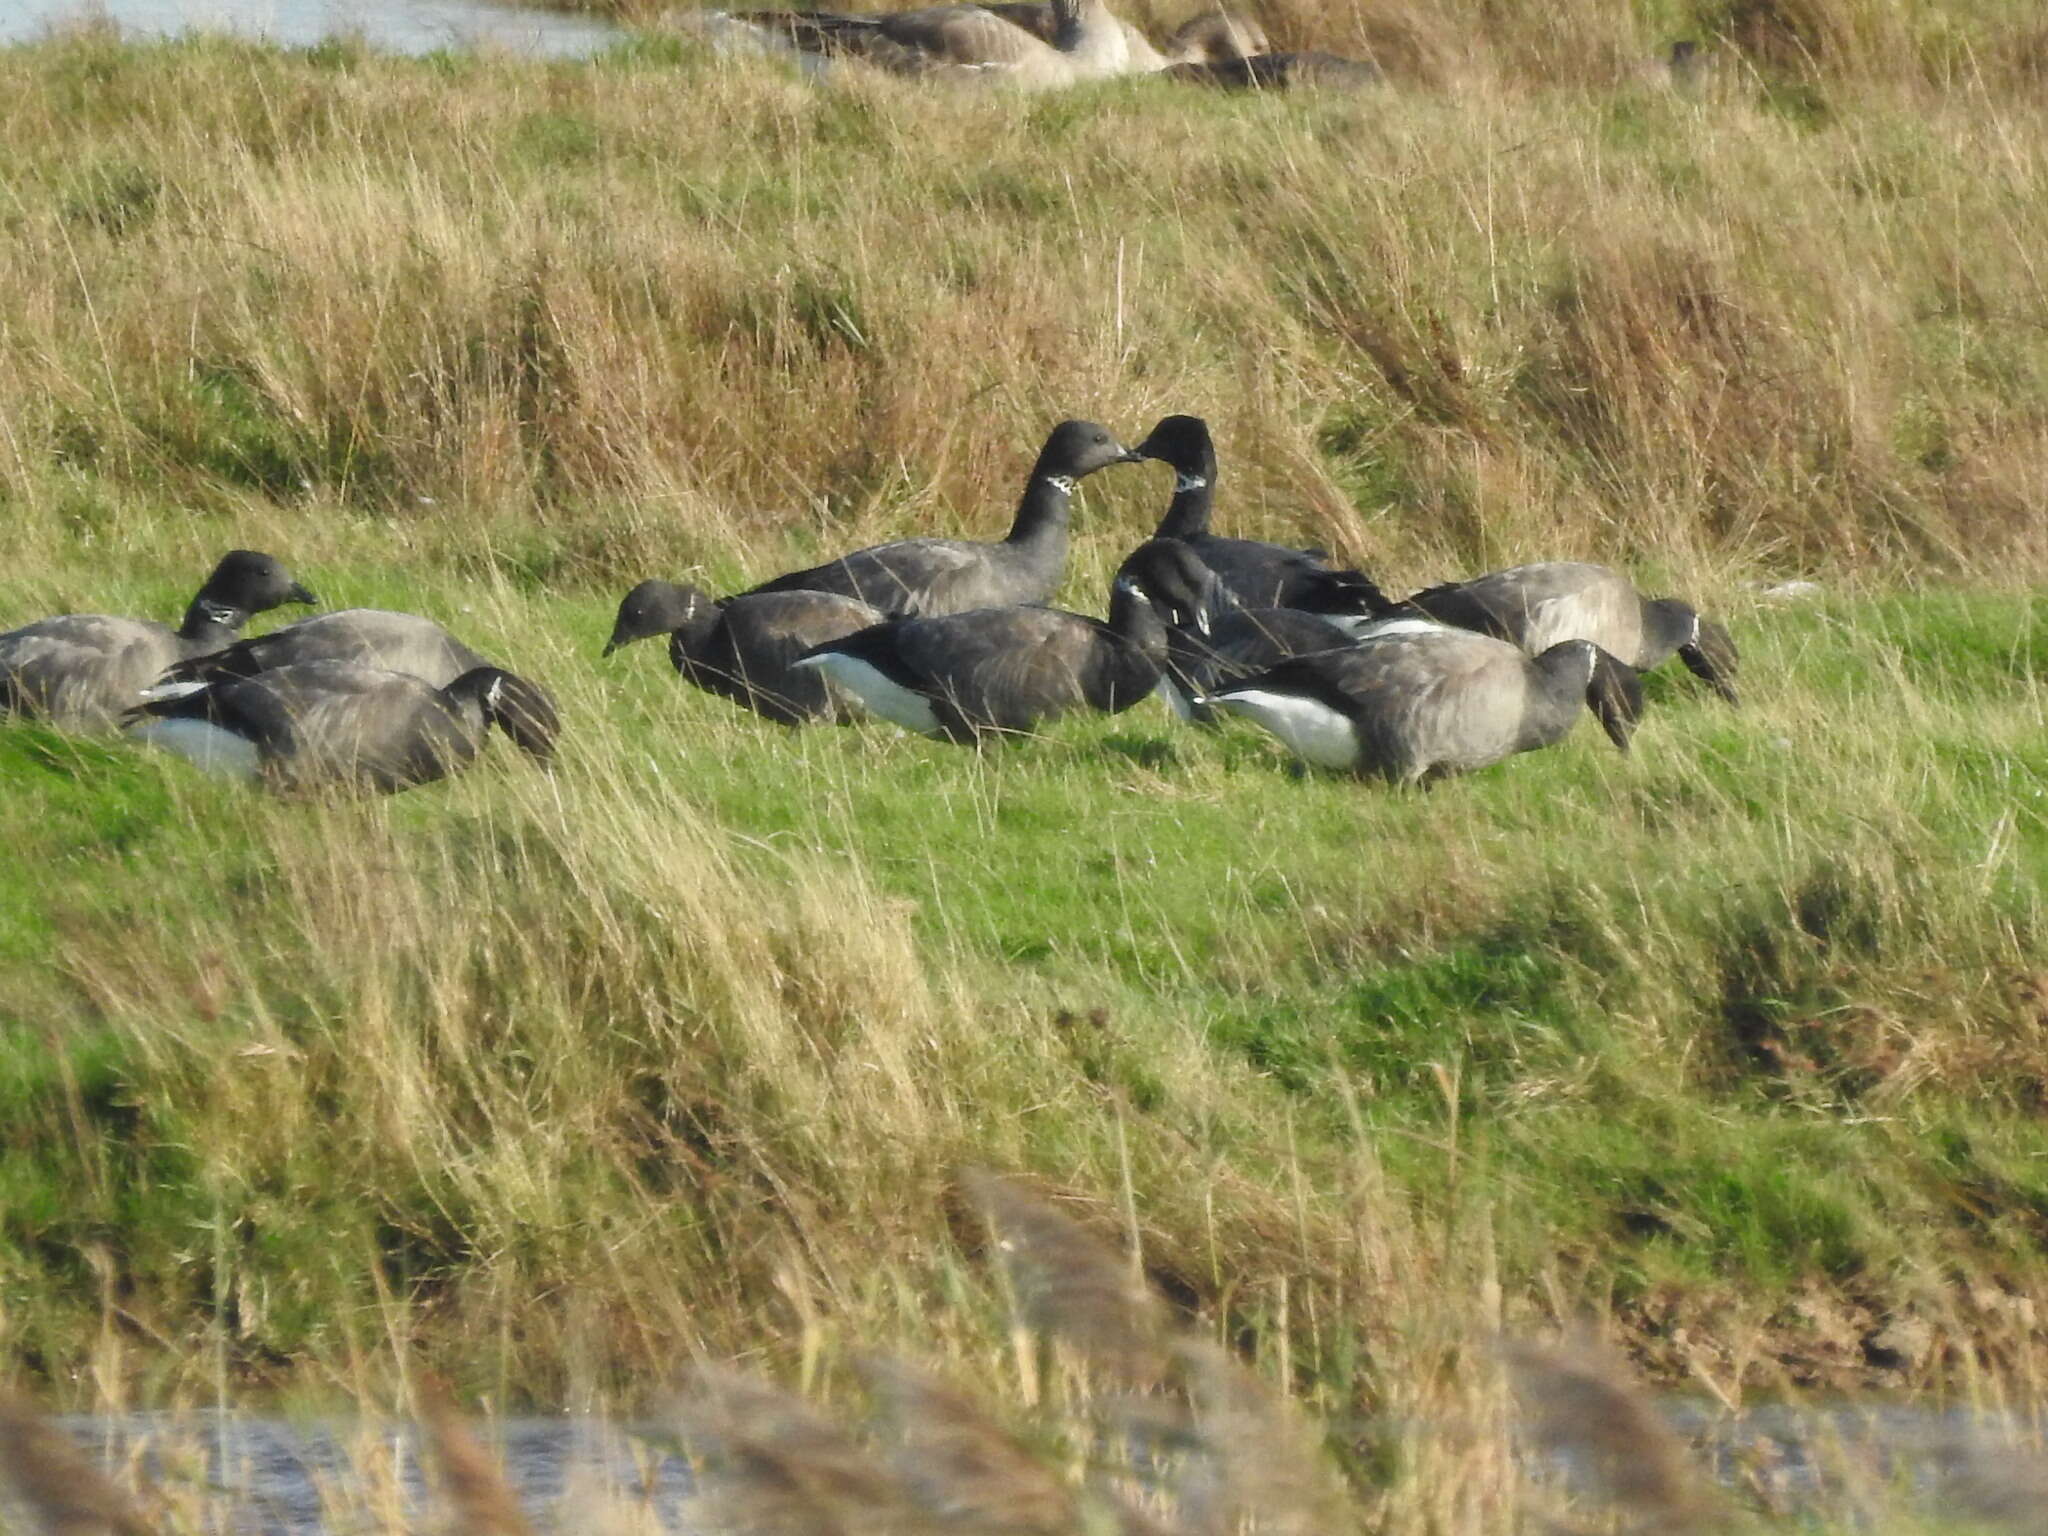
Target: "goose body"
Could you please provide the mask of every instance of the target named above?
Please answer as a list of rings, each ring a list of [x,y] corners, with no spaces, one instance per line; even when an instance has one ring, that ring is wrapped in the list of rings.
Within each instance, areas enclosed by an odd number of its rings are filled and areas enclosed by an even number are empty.
[[[1182,64],[1197,64],[1265,54],[1271,46],[1255,19],[1220,10],[1198,14],[1176,28],[1163,50],[1154,46],[1144,33],[1120,16],[1112,18],[1124,33],[1129,73],[1153,73]],[[987,11],[1050,44],[1058,41],[1059,17],[1048,0],[1009,0],[984,6]]]
[[[1653,669],[1677,653],[1684,665],[1732,704],[1739,700],[1734,684],[1739,652],[1727,630],[1676,598],[1644,599],[1625,576],[1605,566],[1579,562],[1543,562],[1416,592],[1402,607],[1448,624],[1503,639],[1533,656],[1565,640],[1587,640],[1638,670]]]
[[[605,655],[637,640],[668,634],[670,659],[683,679],[785,725],[827,720],[843,723],[859,712],[858,700],[815,669],[794,670],[794,664],[810,649],[881,622],[884,615],[864,602],[835,593],[812,591],[764,592],[715,601],[693,587],[650,579],[637,585],[623,598]]]
[[[1291,658],[1262,675],[1227,684],[1209,702],[1260,724],[1304,760],[1318,767],[1405,782],[1481,768],[1514,754],[1554,744],[1571,730],[1582,708],[1591,708],[1614,744],[1625,751],[1642,702],[1635,670],[1584,640],[1565,641],[1532,659],[1505,642],[1471,632],[1447,630],[1388,633],[1366,644]]]
[[[316,615],[260,636],[241,639],[216,652],[182,661],[167,669],[161,681],[168,685],[209,682],[232,677],[248,677],[283,667],[316,661],[338,661],[412,675],[438,689],[487,662],[434,621],[417,615],[377,609],[343,609]]]
[[[883,623],[820,647],[798,663],[799,669],[816,669],[858,697],[868,710],[908,730],[957,742],[976,742],[989,735],[1027,732],[1077,707],[1118,714],[1157,690],[1166,653],[1166,625],[1127,573],[1114,584],[1107,622],[1063,610],[1017,605]]]
[[[237,550],[223,557],[195,596],[179,626],[109,615],[75,614],[49,618],[0,634],[0,714],[38,718],[68,729],[110,728],[167,667],[226,647],[252,615],[288,603],[312,603],[316,599],[267,554]]]
[[[1131,31],[1110,12],[1103,0],[1052,0],[1050,36],[1044,36],[979,5],[945,5],[871,15],[779,10],[736,13],[730,20],[787,39],[800,54],[820,58],[854,57],[892,73],[950,79],[968,83],[1043,89],[1126,73],[1132,68]]]
[[[550,758],[560,725],[551,699],[537,685],[492,667],[478,667],[438,689],[415,676],[345,661],[299,662],[245,677],[225,677],[181,696],[144,702],[127,713],[130,734],[219,772],[260,780],[279,791],[355,788],[392,792],[439,779],[468,765],[479,753],[489,726],[496,725],[533,757]]]
[[[1290,608],[1313,612],[1375,614],[1391,606],[1375,584],[1357,570],[1332,570],[1322,551],[1217,535],[1209,531],[1218,472],[1213,442],[1205,421],[1191,416],[1171,416],[1161,420],[1134,453],[1169,464],[1177,474],[1174,495],[1154,537],[1181,540],[1212,570],[1236,602],[1248,608]]]
[[[1043,602],[1056,588],[1065,568],[1071,496],[1077,480],[1109,465],[1131,461],[1134,456],[1105,429],[1091,422],[1067,421],[1054,428],[1038,456],[1007,538],[994,543],[932,538],[905,539],[857,551],[825,564],[783,575],[752,588],[752,593],[822,591],[855,598],[892,617],[931,616],[1002,606]]]
[[[1263,52],[1234,57],[1180,61],[1170,64],[1164,72],[1168,78],[1183,83],[1239,90],[1364,90],[1384,83],[1384,75],[1376,64],[1319,51]]]

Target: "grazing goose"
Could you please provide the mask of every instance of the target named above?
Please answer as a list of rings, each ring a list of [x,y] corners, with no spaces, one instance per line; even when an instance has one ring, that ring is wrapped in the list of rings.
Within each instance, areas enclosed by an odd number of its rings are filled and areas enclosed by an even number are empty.
[[[1175,62],[1163,70],[1166,78],[1184,83],[1243,90],[1361,90],[1384,84],[1384,73],[1373,63],[1318,51],[1249,53],[1242,56]]]
[[[293,580],[273,556],[238,549],[223,557],[191,602],[178,629],[159,623],[106,615],[76,614],[45,619],[0,635],[0,713],[39,717],[69,729],[109,727],[168,666],[227,646],[251,616],[286,603],[314,604],[316,597]]]
[[[1583,707],[1590,707],[1615,745],[1625,751],[1643,699],[1636,671],[1584,639],[1561,642],[1532,660],[1506,642],[1455,628],[1427,632],[1393,633],[1352,648],[1295,657],[1260,676],[1229,684],[1210,696],[1210,703],[1255,721],[1311,765],[1406,782],[1483,767],[1513,754],[1554,744],[1568,733]]]
[[[1214,573],[1237,602],[1252,608],[1283,607],[1313,612],[1378,614],[1392,606],[1376,585],[1359,571],[1330,569],[1323,551],[1215,535],[1209,529],[1218,472],[1214,445],[1206,422],[1194,416],[1178,415],[1163,418],[1133,453],[1169,464],[1176,472],[1175,494],[1154,535],[1184,541]]]
[[[1071,497],[1077,480],[1109,465],[1134,461],[1138,455],[1122,447],[1105,428],[1090,422],[1067,420],[1049,435],[1036,461],[1007,538],[995,543],[929,538],[906,539],[857,551],[827,564],[783,575],[751,589],[754,594],[803,590],[833,592],[859,599],[891,617],[926,616],[1045,601],[1057,586],[1064,568]]]
[[[230,677],[245,678],[282,667],[313,661],[345,661],[368,667],[410,674],[435,687],[445,686],[463,674],[487,664],[484,658],[456,639],[435,621],[415,615],[376,609],[344,609],[313,616],[261,636],[245,638],[219,651],[175,663],[159,679],[159,687],[207,683]]]
[[[436,780],[466,766],[480,751],[488,726],[495,725],[527,753],[544,762],[550,759],[560,724],[548,693],[531,682],[489,666],[474,668],[440,689],[410,675],[339,660],[294,663],[246,678],[232,676],[178,697],[150,700],[131,709],[126,716],[132,735],[186,757],[208,769],[262,782],[275,789],[366,788],[390,793]]]
[[[794,662],[814,647],[881,622],[884,616],[870,605],[836,593],[813,591],[764,592],[716,601],[691,586],[650,579],[633,587],[621,602],[605,656],[630,643],[664,634],[670,636],[669,656],[679,674],[696,687],[720,695],[783,725],[818,721],[845,722],[859,712],[857,702],[814,669],[792,670]]]
[[[1049,0],[1054,25],[1046,38],[977,5],[944,5],[899,12],[864,15],[779,10],[737,13],[728,20],[787,38],[800,53],[816,57],[854,57],[894,73],[1041,89],[1127,73],[1131,67],[1128,31],[1101,0]]]
[[[816,669],[859,698],[870,711],[910,731],[958,742],[977,742],[988,734],[1025,732],[1078,706],[1118,714],[1158,689],[1166,648],[1166,629],[1146,589],[1157,589],[1166,605],[1192,600],[1175,583],[1170,554],[1161,556],[1148,544],[1130,557],[1113,586],[1108,622],[1061,610],[1019,605],[887,622],[819,647],[795,665]]]
[[[1655,668],[1676,652],[1685,666],[1731,704],[1739,702],[1734,682],[1739,652],[1728,631],[1676,598],[1644,599],[1625,576],[1605,566],[1576,562],[1550,562],[1527,565],[1417,592],[1400,607],[1446,623],[1503,639],[1533,656],[1564,640],[1587,639],[1638,670]]]

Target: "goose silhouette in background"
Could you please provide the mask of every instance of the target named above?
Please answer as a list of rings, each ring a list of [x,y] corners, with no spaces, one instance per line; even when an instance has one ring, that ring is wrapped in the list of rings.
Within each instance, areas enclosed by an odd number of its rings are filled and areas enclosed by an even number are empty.
[[[916,734],[973,744],[991,736],[1024,733],[1079,707],[1114,715],[1158,690],[1168,637],[1159,608],[1199,604],[1200,569],[1183,567],[1174,550],[1146,545],[1127,560],[1113,584],[1108,621],[1039,606],[1017,605],[883,623],[820,647],[797,663],[798,669],[816,669],[856,696],[869,711]]]
[[[714,26],[748,28],[814,59],[854,58],[892,73],[1028,89],[1046,89],[1127,73],[1131,68],[1130,33],[1101,0],[1050,0],[1052,26],[1047,37],[976,5],[944,5],[875,15],[783,10],[709,13],[691,25],[701,32]]]
[[[1384,74],[1376,64],[1319,51],[1280,51],[1171,62],[1163,71],[1164,77],[1181,83],[1239,90],[1291,91],[1295,90],[1358,91],[1385,84]]]
[[[1625,752],[1643,703],[1636,670],[1586,640],[1561,641],[1533,659],[1506,642],[1468,631],[1445,628],[1392,633],[1364,644],[1295,657],[1260,675],[1228,684],[1208,697],[1214,706],[1254,721],[1311,766],[1408,783],[1484,767],[1511,755],[1552,745],[1567,736],[1583,709],[1591,709],[1614,745]]]
[[[226,677],[180,696],[147,701],[129,710],[124,721],[133,737],[183,756],[210,771],[249,780],[286,793],[353,788],[392,792],[437,780],[470,764],[494,725],[537,761],[549,762],[561,726],[553,701],[539,685],[491,666],[473,668],[439,689],[412,675],[330,659],[292,664],[245,677]]]
[[[1007,538],[993,543],[935,538],[906,539],[863,549],[827,563],[774,578],[753,588],[751,592],[822,591],[857,598],[890,617],[948,614],[980,608],[1044,602],[1055,590],[1065,569],[1071,497],[1078,480],[1099,470],[1137,458],[1104,428],[1089,421],[1069,420],[1054,427],[1037,456]]]
[[[604,656],[640,640],[668,635],[670,658],[678,673],[690,684],[728,699],[783,725],[822,721],[844,723],[860,712],[857,701],[815,669],[794,670],[792,665],[813,648],[881,622],[885,616],[870,605],[842,594],[810,590],[759,592],[718,601],[689,585],[649,579],[633,587],[622,600]]]
[[[340,661],[412,675],[435,687],[443,687],[465,673],[487,665],[486,659],[455,638],[437,622],[414,614],[374,609],[341,609],[319,614],[256,637],[244,638],[213,653],[180,661],[166,670],[152,693],[229,678],[248,677],[287,666],[316,661]]]
[[[1640,671],[1655,668],[1674,655],[1731,705],[1740,702],[1734,681],[1740,655],[1730,632],[1677,598],[1644,599],[1627,577],[1605,566],[1580,562],[1549,562],[1526,565],[1416,592],[1399,609],[1504,640],[1533,656],[1564,640],[1587,640]]]
[[[1217,461],[1210,429],[1200,417],[1176,415],[1163,418],[1132,452],[1170,465],[1177,475],[1173,497],[1153,536],[1182,541],[1212,570],[1235,601],[1250,608],[1291,608],[1314,612],[1376,615],[1393,607],[1377,585],[1359,571],[1331,569],[1324,551],[1217,535],[1209,531],[1217,480]]]
[[[315,604],[313,594],[293,580],[274,556],[237,549],[221,559],[193,599],[177,629],[161,623],[99,614],[76,614],[47,618],[0,635],[0,714],[34,717],[71,730],[111,727],[171,665],[215,652],[230,643],[253,615],[289,603]]]

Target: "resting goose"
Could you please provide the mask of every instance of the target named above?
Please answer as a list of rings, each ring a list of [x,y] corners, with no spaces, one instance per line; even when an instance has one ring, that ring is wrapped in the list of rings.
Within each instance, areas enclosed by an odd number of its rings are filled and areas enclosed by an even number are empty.
[[[995,543],[929,538],[906,539],[857,551],[827,564],[783,575],[752,588],[752,594],[804,590],[831,592],[856,598],[891,616],[937,615],[1005,605],[1043,602],[1056,589],[1065,565],[1071,497],[1078,479],[1110,465],[1136,459],[1101,425],[1071,420],[1059,424],[1048,437],[1033,468],[1008,537]]]
[[[1644,599],[1626,577],[1605,566],[1578,562],[1549,562],[1526,565],[1417,592],[1400,607],[1445,623],[1502,639],[1533,656],[1564,640],[1587,639],[1638,670],[1650,670],[1677,654],[1685,666],[1731,704],[1739,702],[1734,682],[1739,652],[1728,631],[1676,598]]]
[[[410,674],[438,688],[487,663],[484,658],[456,639],[437,622],[416,615],[377,609],[344,609],[316,615],[261,636],[245,638],[211,654],[180,661],[164,671],[159,687],[250,677],[285,666],[315,661],[346,661],[373,668]]]
[[[195,596],[177,630],[160,623],[106,615],[76,614],[45,619],[0,635],[0,713],[41,718],[68,729],[109,727],[168,666],[216,651],[229,643],[252,615],[288,603],[314,604],[315,596],[294,581],[273,556],[238,549],[223,557]]]
[[[1077,706],[1117,714],[1157,690],[1166,649],[1166,629],[1145,587],[1175,592],[1168,561],[1145,546],[1127,562],[1113,586],[1108,622],[1061,610],[1019,605],[883,623],[818,648],[797,663],[798,669],[814,668],[860,699],[867,710],[912,732],[968,744],[990,735],[1027,732]]]
[[[813,721],[845,722],[858,712],[858,703],[815,670],[792,671],[793,663],[814,647],[881,622],[884,616],[870,605],[836,593],[813,591],[766,592],[715,600],[693,587],[650,579],[637,584],[621,601],[605,656],[632,642],[668,634],[670,657],[678,673],[696,687],[720,695],[781,724],[795,725]]]
[[[1217,477],[1217,462],[1210,430],[1202,419],[1184,414],[1163,418],[1133,453],[1169,464],[1176,471],[1175,493],[1154,537],[1181,540],[1211,569],[1236,601],[1249,608],[1284,607],[1316,612],[1378,614],[1392,606],[1374,582],[1356,570],[1331,570],[1322,551],[1215,535],[1209,531]]]
[[[261,781],[273,789],[365,788],[389,793],[433,781],[468,765],[480,751],[487,729],[494,724],[527,753],[545,763],[552,754],[560,723],[549,694],[531,682],[489,666],[474,668],[440,689],[410,675],[344,661],[299,662],[245,678],[227,677],[186,694],[139,704],[125,717],[132,735],[186,757],[210,770]]]
[[[1253,52],[1242,56],[1175,62],[1164,70],[1165,77],[1183,83],[1242,90],[1361,90],[1384,84],[1384,74],[1376,64],[1319,51]]]
[[[1583,706],[1592,710],[1615,745],[1625,751],[1643,699],[1636,671],[1589,642],[1575,639],[1550,647],[1533,660],[1503,641],[1455,628],[1387,635],[1364,645],[1295,657],[1259,676],[1228,684],[1209,697],[1214,706],[1250,718],[1312,766],[1405,782],[1483,767],[1516,753],[1552,745],[1569,733]]]
[[[1054,22],[1049,37],[1042,37],[977,5],[948,5],[869,15],[777,10],[738,13],[726,19],[787,39],[801,54],[817,57],[854,57],[894,73],[951,78],[967,82],[1041,89],[1127,73],[1131,67],[1129,33],[1102,0],[1049,0]]]
[[[1163,51],[1155,47],[1143,32],[1121,17],[1111,17],[1125,34],[1129,73],[1154,73],[1174,65],[1229,60],[1268,52],[1270,45],[1265,34],[1254,19],[1219,10],[1201,13],[1178,26]],[[1011,0],[982,7],[992,14],[1051,44],[1057,40],[1058,16],[1049,0]]]

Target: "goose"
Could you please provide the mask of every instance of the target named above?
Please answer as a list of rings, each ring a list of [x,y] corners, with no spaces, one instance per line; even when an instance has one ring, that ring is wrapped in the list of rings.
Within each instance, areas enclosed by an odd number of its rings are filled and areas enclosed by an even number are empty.
[[[1182,83],[1245,90],[1361,90],[1384,84],[1384,74],[1376,64],[1319,51],[1253,52],[1242,55],[1179,61],[1169,64],[1163,72],[1166,78]]]
[[[490,666],[473,668],[439,689],[412,675],[343,660],[298,662],[245,677],[225,677],[182,696],[147,701],[128,710],[124,721],[134,737],[184,756],[203,767],[288,792],[361,787],[390,793],[433,781],[464,767],[480,752],[487,729],[494,724],[531,756],[545,763],[551,758],[560,723],[551,698],[537,684]]]
[[[894,73],[1041,89],[1127,73],[1131,68],[1130,33],[1101,0],[1049,0],[1053,21],[1050,37],[1042,37],[982,7],[965,3],[870,15],[779,10],[740,12],[724,19],[788,39],[799,53],[816,57],[854,57]]]
[[[317,599],[268,554],[236,549],[222,558],[192,600],[179,627],[110,615],[76,614],[47,618],[0,635],[0,715],[35,717],[72,730],[110,727],[159,675],[174,663],[214,652],[229,643],[251,616],[287,603],[314,604]]]
[[[1330,569],[1324,551],[1215,535],[1209,529],[1218,470],[1213,442],[1207,422],[1191,415],[1163,417],[1133,453],[1169,464],[1176,472],[1175,492],[1154,536],[1184,541],[1215,574],[1236,601],[1252,608],[1281,607],[1317,612],[1378,614],[1393,606],[1376,585],[1359,571]]]
[[[1676,598],[1644,599],[1625,576],[1605,566],[1578,562],[1546,562],[1522,566],[1417,592],[1399,607],[1455,626],[1504,639],[1533,656],[1569,638],[1589,640],[1637,670],[1650,670],[1677,654],[1684,665],[1731,705],[1740,702],[1734,683],[1739,651],[1727,630]]]
[[[860,599],[890,617],[927,616],[1009,605],[1043,602],[1055,590],[1064,569],[1071,497],[1078,479],[1110,465],[1135,461],[1137,455],[1120,444],[1106,429],[1091,422],[1070,420],[1056,426],[1040,450],[1007,538],[995,543],[929,538],[908,539],[862,549],[823,565],[782,575],[751,589],[752,594],[801,590],[831,592]]]
[[[678,673],[695,686],[729,699],[781,724],[795,725],[813,721],[844,723],[858,713],[858,702],[815,670],[793,671],[791,665],[809,649],[881,622],[884,614],[857,599],[820,591],[763,592],[716,601],[694,587],[649,579],[633,587],[621,601],[612,633],[602,653],[607,657],[626,644],[664,634],[670,637],[669,654]]]
[[[1271,48],[1263,29],[1251,18],[1217,9],[1194,16],[1176,28],[1163,50],[1155,47],[1143,32],[1121,17],[1113,18],[1125,33],[1129,73],[1154,73],[1178,64],[1228,60],[1266,53]],[[1057,39],[1058,18],[1049,0],[1002,0],[982,8],[1050,44]]]
[[[1448,629],[1388,634],[1367,644],[1292,658],[1259,676],[1228,684],[1208,697],[1211,704],[1254,721],[1312,766],[1407,783],[1487,766],[1513,754],[1555,744],[1574,726],[1582,706],[1591,709],[1616,747],[1625,751],[1643,700],[1636,671],[1587,640],[1565,640],[1532,659],[1505,641],[1467,631]]]
[[[1062,610],[1016,605],[886,622],[816,648],[795,664],[799,670],[814,668],[860,699],[871,712],[907,730],[960,743],[978,743],[989,735],[1027,732],[1077,706],[1117,714],[1157,690],[1166,651],[1166,629],[1147,588],[1171,594],[1165,601],[1189,601],[1170,568],[1172,557],[1145,546],[1126,562],[1113,586],[1107,622]]]
[[[416,676],[434,687],[442,687],[487,662],[434,621],[417,615],[378,609],[344,609],[316,615],[260,636],[242,639],[216,652],[179,661],[164,672],[152,694],[233,677],[245,678],[286,666],[315,661],[342,661]]]

